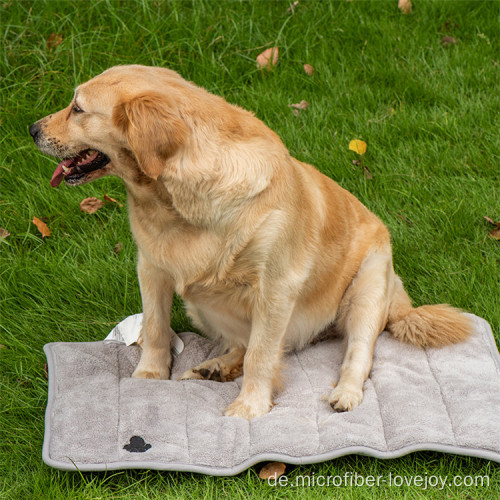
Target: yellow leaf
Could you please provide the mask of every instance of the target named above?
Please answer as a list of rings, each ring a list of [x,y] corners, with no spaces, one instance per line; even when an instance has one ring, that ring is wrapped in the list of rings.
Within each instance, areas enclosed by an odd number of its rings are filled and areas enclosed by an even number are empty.
[[[46,224],[38,218],[34,216],[32,221],[36,226],[41,234],[42,234],[42,238],[44,238],[50,236],[51,234],[50,230]]]
[[[351,150],[361,155],[365,154],[367,147],[367,143],[361,140],[351,140],[349,144],[349,150]]]

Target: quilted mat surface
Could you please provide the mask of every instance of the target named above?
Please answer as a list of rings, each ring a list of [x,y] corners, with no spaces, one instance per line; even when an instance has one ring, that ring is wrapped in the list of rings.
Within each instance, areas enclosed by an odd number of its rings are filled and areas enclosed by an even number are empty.
[[[278,394],[269,414],[249,422],[243,419],[223,416],[223,409],[235,399],[241,386],[241,377],[232,382],[200,381],[175,381],[186,370],[213,356],[217,346],[193,333],[180,334],[185,344],[183,352],[175,359],[171,381],[130,379],[140,356],[140,348],[114,342],[54,343],[44,346],[49,368],[49,394],[46,414],[43,459],[48,465],[65,470],[104,470],[134,468],[191,471],[214,475],[234,475],[261,461],[274,460],[295,464],[320,462],[353,453],[391,459],[418,450],[432,450],[480,457],[500,462],[500,358],[489,325],[483,319],[473,316],[477,331],[467,342],[439,349],[421,349],[396,341],[385,331],[377,341],[371,373],[365,384],[363,404],[351,412],[335,413],[325,399],[338,376],[342,359],[342,345],[339,339],[323,341],[287,356],[284,390]]]

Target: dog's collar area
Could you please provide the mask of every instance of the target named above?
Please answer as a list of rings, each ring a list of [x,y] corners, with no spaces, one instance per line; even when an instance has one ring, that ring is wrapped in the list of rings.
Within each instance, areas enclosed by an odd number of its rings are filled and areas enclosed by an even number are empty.
[[[91,172],[101,168],[108,164],[110,162],[110,158],[105,154],[99,151],[91,149],[86,149],[77,154],[78,155],[63,160],[59,163],[54,172],[51,181],[51,186],[56,187],[61,183],[63,179],[69,184],[76,184]]]

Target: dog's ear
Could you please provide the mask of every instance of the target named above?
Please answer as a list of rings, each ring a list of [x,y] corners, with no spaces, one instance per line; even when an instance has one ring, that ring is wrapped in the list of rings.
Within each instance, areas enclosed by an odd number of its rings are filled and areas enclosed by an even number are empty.
[[[157,93],[150,93],[134,97],[115,106],[112,118],[115,125],[126,134],[127,140],[141,168],[145,174],[156,180],[165,168],[167,159],[177,152],[185,140],[188,134],[188,129],[185,123],[178,115],[174,104],[167,97]]]

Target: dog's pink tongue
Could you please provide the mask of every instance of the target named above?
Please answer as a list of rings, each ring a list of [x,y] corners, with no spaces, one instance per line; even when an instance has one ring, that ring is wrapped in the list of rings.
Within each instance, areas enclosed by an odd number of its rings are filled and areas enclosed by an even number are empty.
[[[71,163],[73,160],[72,158],[61,161],[54,172],[51,180],[50,183],[52,187],[57,187],[62,181],[64,177],[64,171],[63,167],[68,167]]]

